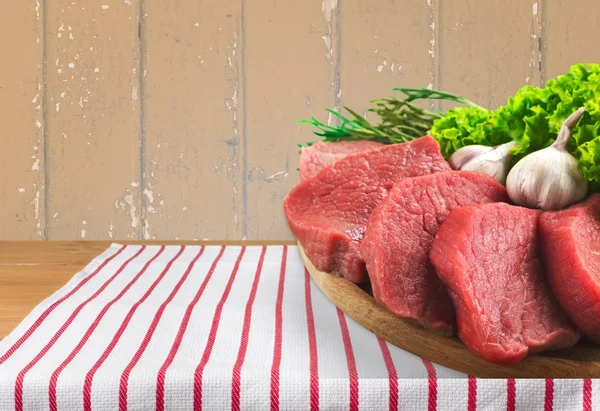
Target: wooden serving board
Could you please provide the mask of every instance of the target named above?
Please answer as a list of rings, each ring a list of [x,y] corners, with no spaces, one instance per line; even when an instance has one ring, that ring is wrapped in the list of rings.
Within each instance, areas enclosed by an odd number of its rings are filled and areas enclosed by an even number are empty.
[[[458,338],[445,337],[403,320],[382,307],[366,292],[354,284],[342,278],[317,270],[307,257],[300,243],[297,245],[306,267],[314,281],[327,297],[347,315],[379,337],[400,348],[435,363],[476,377],[497,378],[600,378],[600,346],[583,341],[571,349],[551,352],[544,352],[530,355],[520,364],[513,366],[504,366],[490,363],[471,353]]]

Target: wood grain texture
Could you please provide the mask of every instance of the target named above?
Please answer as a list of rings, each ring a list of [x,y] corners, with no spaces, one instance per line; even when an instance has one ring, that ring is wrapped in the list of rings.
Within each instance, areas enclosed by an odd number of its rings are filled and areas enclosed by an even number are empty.
[[[9,238],[17,240],[42,239],[45,224],[44,203],[44,131],[45,123],[43,113],[44,87],[43,78],[43,50],[44,36],[42,23],[43,17],[43,10],[40,2],[32,3],[27,8],[20,2],[3,2],[0,8],[0,48],[3,56],[0,68],[0,148],[0,207],[2,218],[0,218],[0,238]]]
[[[370,100],[391,96],[402,97],[401,93],[393,91],[393,87],[437,87],[437,47],[439,41],[437,31],[438,1],[434,0],[423,1],[419,0],[387,1],[375,2],[367,0],[347,0],[343,2],[341,30],[342,35],[341,82],[341,103],[375,120],[374,116],[364,112],[370,105]]]
[[[543,16],[544,24],[542,31],[542,73],[544,81],[568,71],[571,65],[578,63],[600,63],[600,47],[597,40],[600,36],[600,2],[593,0],[554,0],[542,2],[541,12]]]
[[[439,88],[463,96],[484,107],[494,109],[506,103],[506,99],[527,83],[539,85],[539,65],[537,61],[537,17],[538,9],[532,1],[512,1],[509,6],[503,2],[479,2],[467,0],[459,0],[451,2],[441,2],[440,17],[440,50],[439,57],[440,77]],[[442,104],[447,108],[450,104]]]
[[[146,0],[147,17],[144,23],[147,75],[144,75],[144,149],[143,238],[224,239],[242,237],[242,177],[243,145],[242,141],[241,2],[213,0],[203,2]]]
[[[46,55],[48,90],[47,103],[48,165],[49,192],[47,202],[48,228],[48,239],[84,239],[137,238],[140,231],[140,146],[138,58],[138,1],[108,2],[104,0],[92,0],[84,2],[61,1],[48,3],[46,32],[47,38],[47,51]]]
[[[340,277],[318,271],[306,256],[299,243],[300,253],[313,280],[330,300],[352,319],[381,338],[398,347],[430,361],[475,377],[490,378],[600,378],[600,346],[582,343],[569,350],[546,352],[528,356],[523,362],[514,366],[503,366],[488,362],[472,354],[459,339],[445,337],[406,322],[380,306],[370,295],[357,286]]]
[[[0,339],[9,334],[38,304],[63,286],[79,271],[110,246],[111,242],[105,241],[88,241],[60,242],[56,241],[36,242],[25,241],[17,242],[0,242]],[[159,244],[228,245],[293,245],[293,241],[256,242],[222,241],[178,242],[136,241],[118,241],[127,244]]]
[[[306,1],[274,1],[259,7],[255,2],[244,1],[244,38],[243,42],[245,91],[243,95],[245,131],[243,141],[245,157],[243,166],[244,180],[242,206],[244,218],[242,236],[249,239],[292,239],[283,211],[282,203],[285,195],[299,180],[298,167],[299,161],[298,144],[314,140],[311,127],[298,125],[297,121],[315,115],[322,117],[325,107],[332,107],[335,99],[335,18],[337,1],[325,0],[321,3]]]

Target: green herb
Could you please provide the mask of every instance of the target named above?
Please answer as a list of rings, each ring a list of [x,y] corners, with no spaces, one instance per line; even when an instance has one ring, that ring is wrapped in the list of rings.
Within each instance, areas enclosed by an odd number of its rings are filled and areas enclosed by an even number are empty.
[[[416,106],[412,101],[421,100],[446,100],[482,109],[474,103],[462,97],[446,92],[424,88],[417,89],[409,88],[396,88],[392,90],[402,92],[407,97],[400,99],[392,97],[370,101],[375,106],[367,110],[376,114],[380,119],[379,123],[373,124],[364,117],[348,107],[343,107],[352,115],[351,119],[334,110],[328,109],[326,110],[341,121],[339,126],[329,125],[319,121],[314,117],[310,120],[303,120],[299,123],[310,124],[319,129],[313,133],[322,137],[324,141],[341,141],[370,140],[388,144],[393,143],[402,143],[427,134],[432,127],[435,120],[442,118],[444,113],[435,109],[429,110]]]
[[[514,140],[518,143],[513,150],[515,162],[525,155],[549,146],[554,142],[563,123],[569,115],[582,106],[587,110],[575,129],[573,137],[568,146],[568,151],[577,158],[583,175],[588,181],[600,182],[600,64],[578,64],[571,67],[569,72],[548,81],[544,88],[527,85],[518,90],[515,95],[508,99],[507,104],[494,111],[471,108],[457,108],[449,110],[443,117],[434,121],[431,134],[440,144],[443,153],[447,158],[456,150],[466,145],[477,144],[493,146]]]

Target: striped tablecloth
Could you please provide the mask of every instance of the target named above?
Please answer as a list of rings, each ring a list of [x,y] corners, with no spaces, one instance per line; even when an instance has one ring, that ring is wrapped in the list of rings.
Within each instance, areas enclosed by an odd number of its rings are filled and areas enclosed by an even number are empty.
[[[585,380],[479,380],[426,361],[386,343],[345,316],[317,288],[305,270],[296,247],[272,246],[126,246],[114,244],[56,293],[41,303],[0,345],[0,410],[381,410],[600,410],[600,382]]]

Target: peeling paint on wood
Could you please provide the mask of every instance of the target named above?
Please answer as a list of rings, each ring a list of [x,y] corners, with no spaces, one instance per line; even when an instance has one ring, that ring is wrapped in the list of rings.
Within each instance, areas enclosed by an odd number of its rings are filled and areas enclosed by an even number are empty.
[[[325,54],[326,58],[330,64],[334,64],[333,55],[334,57],[333,43],[332,39],[334,36],[334,12],[338,6],[338,0],[322,0],[322,8],[323,14],[326,24],[326,33],[321,37],[324,41],[327,50]]]
[[[110,9],[101,6],[98,0],[86,2],[63,2],[60,7],[52,6],[47,11],[47,61],[53,63],[48,72],[48,105],[53,109],[48,111],[49,184],[48,213],[60,213],[61,219],[48,221],[49,239],[108,239],[107,226],[114,223],[114,231],[119,238],[139,238],[140,201],[139,190],[130,188],[129,181],[139,181],[140,161],[140,145],[139,102],[131,99],[132,88],[137,86],[139,79],[131,70],[138,65],[137,9],[121,2],[111,3]],[[72,38],[55,35],[61,33],[73,33]],[[88,221],[84,229],[82,220]]]
[[[575,62],[600,62],[600,49],[594,40],[600,36],[600,4],[597,0],[516,1],[492,5],[470,0],[443,1],[439,0],[333,0],[259,3],[246,0],[218,1],[107,0],[34,2],[5,2],[0,15],[0,49],[16,63],[0,65],[0,143],[11,150],[0,161],[0,185],[0,240],[54,239],[250,239],[279,240],[292,238],[282,211],[282,198],[298,181],[298,144],[317,139],[312,128],[296,121],[313,116],[330,124],[338,120],[323,109],[349,106],[368,116],[369,100],[394,94],[393,86],[439,88],[465,96],[493,109],[524,84],[540,85],[568,69]]]
[[[530,53],[531,55],[529,67],[530,71],[525,79],[525,84],[542,85],[544,81],[543,52],[542,46],[543,40],[543,26],[544,4],[539,0],[532,0],[532,14],[533,18],[532,31],[530,42]]]
[[[342,104],[356,109],[374,121],[373,113],[366,113],[367,108],[371,107],[369,100],[401,94],[391,91],[395,87],[425,87],[432,82],[432,78],[435,70],[432,66],[432,35],[430,18],[433,18],[432,0],[409,0],[401,3],[375,2],[367,0],[347,0],[343,4],[341,30],[343,39],[341,64],[342,78],[341,87],[344,91]],[[406,16],[411,16],[407,21]]]
[[[494,108],[506,103],[506,99],[524,85],[525,77],[532,77],[537,67],[529,67],[532,56],[531,42],[534,19],[531,2],[512,2],[510,7],[496,6],[492,8],[482,2],[467,0],[456,0],[451,3],[441,2],[441,27],[440,42],[441,54],[439,62],[441,70],[441,80],[440,87],[448,91],[462,95],[484,107]],[[446,108],[451,105],[443,104]]]
[[[552,1],[544,1],[541,12],[543,21],[542,34],[542,54],[543,82],[567,71],[571,65],[578,63],[600,63],[600,47],[597,42],[600,37],[600,3],[596,0],[556,0]]]
[[[282,208],[283,197],[299,180],[297,169],[299,157],[297,144],[316,139],[310,127],[297,125],[297,121],[314,115],[326,120],[326,107],[333,107],[335,103],[335,67],[324,54],[332,51],[335,63],[337,50],[336,23],[339,4],[333,0],[320,3],[299,1],[282,4],[278,3],[275,7],[250,7],[250,1],[245,14],[246,36],[246,72],[247,172],[244,179],[247,188],[248,220],[247,239],[292,238]],[[332,49],[328,49],[321,38],[326,35],[332,36]],[[300,53],[302,60],[311,64],[298,64]],[[308,95],[311,105],[306,104]]]
[[[147,17],[146,21],[147,75],[145,79],[145,130],[146,134],[144,204],[144,238],[198,238],[207,236],[226,239],[240,238],[242,234],[241,166],[242,162],[241,125],[241,3],[215,0],[204,2],[167,2],[155,0],[146,0]],[[176,25],[164,23],[179,21]],[[188,208],[182,213],[183,206]]]
[[[38,240],[44,238],[45,219],[44,194],[44,137],[45,123],[43,113],[44,88],[43,83],[43,44],[44,36],[42,22],[43,9],[40,3],[28,3],[27,7],[20,2],[4,2],[0,14],[0,45],[5,61],[0,66],[0,123],[2,127],[0,138],[2,157],[0,161],[0,207],[2,213],[0,220],[0,239],[23,240]]]

